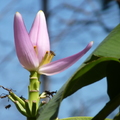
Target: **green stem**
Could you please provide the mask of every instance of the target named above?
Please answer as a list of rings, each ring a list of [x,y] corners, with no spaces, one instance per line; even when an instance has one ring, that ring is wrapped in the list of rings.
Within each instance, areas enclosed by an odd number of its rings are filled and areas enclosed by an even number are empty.
[[[36,72],[32,71],[33,72],[29,72],[31,73],[30,76],[30,83],[28,87],[29,97],[28,99],[30,107],[31,113],[34,108],[33,107],[34,105],[32,104],[36,103],[35,110],[36,108],[36,112],[38,110],[39,102],[40,101],[39,96],[39,90],[40,84],[39,79],[40,75]],[[32,118],[27,118],[28,120],[32,120]],[[32,116],[35,117],[35,115]]]

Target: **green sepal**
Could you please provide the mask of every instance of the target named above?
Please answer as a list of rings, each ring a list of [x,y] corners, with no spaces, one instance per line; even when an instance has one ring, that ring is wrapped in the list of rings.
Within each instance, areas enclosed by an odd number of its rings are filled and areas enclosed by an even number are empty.
[[[26,112],[29,117],[31,117],[31,112],[32,114],[30,104],[28,100],[25,100],[25,104]]]
[[[23,107],[24,109],[25,107],[25,102],[19,97],[12,92],[9,93],[12,98],[16,101],[20,101],[19,102]]]
[[[20,112],[22,114],[25,116],[27,116],[27,115],[26,111],[23,107],[19,102],[20,101],[16,101],[14,102],[17,108]]]
[[[36,101],[33,101],[32,106],[32,115],[33,117],[37,115],[37,105]]]
[[[10,94],[9,96],[8,94],[8,98],[13,102],[15,102],[15,101]]]

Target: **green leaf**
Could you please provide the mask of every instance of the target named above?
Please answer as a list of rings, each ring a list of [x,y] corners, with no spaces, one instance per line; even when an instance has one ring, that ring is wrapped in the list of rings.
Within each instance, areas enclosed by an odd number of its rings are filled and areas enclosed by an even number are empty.
[[[87,64],[79,70],[79,72],[75,73],[77,74],[73,76],[73,78],[68,81],[67,82],[57,93],[50,101],[39,109],[39,116],[37,120],[53,120],[57,118],[57,116],[60,104],[62,100],[66,97],[70,95],[79,89],[85,86],[95,82],[99,80],[105,76],[106,75],[105,72],[106,70],[105,69],[108,63],[108,62],[113,61],[117,61],[118,63],[118,60],[114,58],[108,58],[102,57],[104,58],[99,58],[98,60],[91,62],[88,64]],[[101,68],[97,70],[99,71],[96,71],[96,68]],[[93,72],[95,73],[91,75],[91,72]],[[81,74],[81,78],[80,76]]]
[[[58,119],[59,120],[92,120],[93,117],[70,117],[70,118]],[[112,120],[110,119],[104,119],[107,120]]]
[[[83,65],[85,66],[80,67],[78,71],[74,74],[68,82],[68,83],[65,89],[64,96],[62,97],[66,98],[68,96],[72,94],[83,87],[93,83],[100,80],[106,76],[106,69],[108,64],[112,61],[113,61],[119,62],[119,60],[115,58],[102,57],[98,59],[86,64]]]
[[[98,47],[90,56],[87,60],[87,61],[82,64],[77,71],[63,86],[51,100],[45,105],[40,108],[38,113],[39,113],[37,120],[53,120],[57,118],[57,116],[60,104],[62,100],[75,92],[81,88],[88,85],[93,83],[97,81],[98,81],[106,76],[106,72],[107,66],[110,62],[114,61],[119,62],[120,50],[120,37],[119,33],[120,29],[120,25],[118,25],[108,36]]]
[[[107,76],[107,80],[108,90],[107,91],[109,96],[111,100],[115,98],[119,93],[120,95],[120,63],[113,61],[109,63],[106,70],[107,75],[105,76]]]
[[[120,56],[120,23],[118,26],[114,28],[110,34],[105,38],[103,42],[101,42],[101,43],[96,49],[90,56],[89,58],[90,60],[92,55],[100,57],[102,56],[103,57],[109,57],[118,58],[119,60]]]

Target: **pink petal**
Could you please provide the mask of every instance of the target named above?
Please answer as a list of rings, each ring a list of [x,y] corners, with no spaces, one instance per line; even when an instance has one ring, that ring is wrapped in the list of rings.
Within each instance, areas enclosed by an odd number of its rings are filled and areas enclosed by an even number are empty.
[[[31,29],[29,34],[30,38],[33,43],[33,44],[37,46],[38,54],[39,62],[41,62],[41,61],[44,56],[46,52],[46,51],[50,51],[50,46],[48,33],[47,28],[45,17],[44,13],[42,12],[44,11],[39,11],[37,14]]]
[[[93,43],[93,41],[89,43],[85,49],[84,49],[80,52],[71,56],[58,60],[54,62],[52,62],[48,64],[41,66],[40,70],[39,68],[39,73],[42,74],[49,75],[53,75],[59,73],[63,71],[72,65],[78,60],[92,47]]]
[[[37,66],[38,67],[39,66],[39,62],[37,57],[33,46],[31,41],[30,40],[29,36],[25,27],[21,14],[17,12],[15,15],[14,20],[14,31],[15,45],[18,58],[20,62],[26,69],[31,70],[35,70]]]

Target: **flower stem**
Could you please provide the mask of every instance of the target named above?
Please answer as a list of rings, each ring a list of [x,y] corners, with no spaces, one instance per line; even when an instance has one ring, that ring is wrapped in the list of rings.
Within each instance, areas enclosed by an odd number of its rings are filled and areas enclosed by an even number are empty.
[[[32,116],[30,117],[32,118],[27,118],[28,120],[32,120],[33,117],[36,117],[39,104],[40,99],[39,96],[39,92],[40,84],[39,79],[40,75],[36,72],[32,71],[33,72],[29,72],[31,73],[30,76],[30,83],[28,87],[28,93],[29,91],[28,95],[29,94],[27,105],[28,104],[30,110],[29,113],[31,111]],[[32,111],[33,109],[34,111],[35,112]]]

